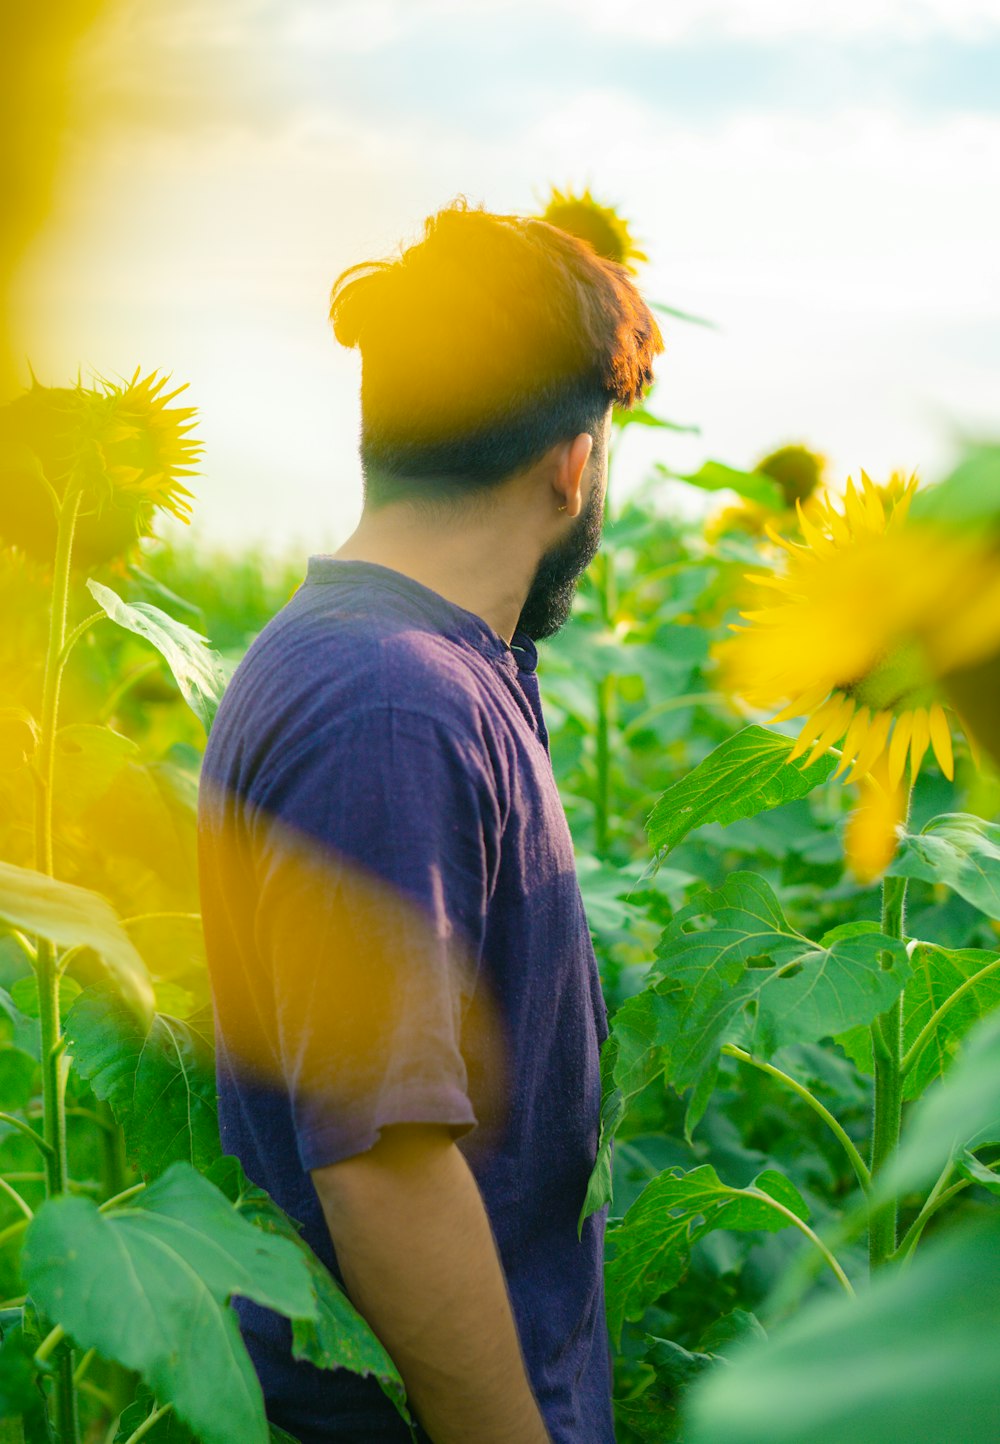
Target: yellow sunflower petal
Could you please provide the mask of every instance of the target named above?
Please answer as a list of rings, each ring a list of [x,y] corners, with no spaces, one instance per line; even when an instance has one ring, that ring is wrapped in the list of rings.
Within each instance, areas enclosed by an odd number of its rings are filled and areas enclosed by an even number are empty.
[[[832,776],[837,777],[850,766],[858,752],[866,736],[870,721],[870,710],[868,706],[864,706],[856,712],[849,726],[842,748],[840,761]]]
[[[824,519],[834,541],[839,548],[850,545],[852,538],[851,530],[844,515],[832,506],[828,505],[824,513]]]
[[[940,703],[933,703],[929,713],[929,731],[933,750],[942,771],[950,781],[954,776],[954,764],[950,732],[946,715]]]
[[[825,705],[824,699],[828,698],[829,688],[824,684],[794,698],[778,712],[767,719],[769,724],[811,714],[822,704]]]
[[[882,754],[888,737],[893,718],[891,710],[886,709],[877,713],[873,718],[864,741],[859,751],[855,762],[846,780],[851,782],[868,773],[876,759]]]
[[[853,699],[844,697],[838,710],[831,718],[828,725],[817,741],[804,766],[809,767],[836,741],[843,735],[845,729],[849,726],[855,707]]]
[[[917,476],[915,472],[910,478],[900,496],[896,501],[889,519],[888,526],[894,528],[900,526],[905,520],[909,510],[912,499],[918,483]]]
[[[800,529],[805,540],[811,550],[818,555],[828,554],[835,549],[835,543],[808,520],[800,500],[796,500],[796,507]]]
[[[925,708],[916,708],[913,713],[913,725],[910,754],[911,758],[911,781],[915,782],[930,740],[929,718]]]
[[[865,511],[861,499],[856,490],[852,479],[848,478],[845,489],[844,498],[846,519],[855,536],[867,530]]]
[[[847,864],[855,878],[866,885],[882,874],[891,861],[898,844],[898,827],[905,815],[905,796],[900,788],[886,789],[878,786],[869,775],[862,782],[859,804],[849,817],[845,831],[845,851]]]
[[[913,728],[913,713],[908,711],[897,717],[889,748],[888,759],[888,774],[890,786],[894,788],[900,784],[904,770]]]
[[[866,519],[869,527],[873,532],[881,532],[885,530],[886,522],[885,510],[878,490],[863,470],[861,474],[863,486],[863,502]]]
[[[801,730],[787,760],[794,761],[801,756],[823,731],[840,709],[842,698],[840,693],[834,693],[808,718]]]

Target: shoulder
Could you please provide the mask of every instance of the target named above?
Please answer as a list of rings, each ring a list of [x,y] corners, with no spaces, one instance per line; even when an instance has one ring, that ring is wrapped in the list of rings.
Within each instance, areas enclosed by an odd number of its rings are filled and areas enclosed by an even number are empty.
[[[310,605],[310,598],[299,592],[258,637],[234,673],[219,708],[206,753],[206,772],[246,796],[276,783],[289,769],[327,771],[347,760],[405,764],[406,753],[438,748],[455,766],[461,760],[495,788],[499,784],[493,716],[486,699],[488,664],[466,645],[404,617],[358,612],[333,618]]]

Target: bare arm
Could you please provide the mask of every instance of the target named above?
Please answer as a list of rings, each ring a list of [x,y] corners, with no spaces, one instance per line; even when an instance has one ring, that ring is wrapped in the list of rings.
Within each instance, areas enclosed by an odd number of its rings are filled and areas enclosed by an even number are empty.
[[[443,1126],[407,1124],[386,1128],[373,1150],[311,1172],[350,1296],[395,1361],[422,1426],[439,1444],[552,1444],[527,1378],[500,1260],[479,1189],[464,1157]]]

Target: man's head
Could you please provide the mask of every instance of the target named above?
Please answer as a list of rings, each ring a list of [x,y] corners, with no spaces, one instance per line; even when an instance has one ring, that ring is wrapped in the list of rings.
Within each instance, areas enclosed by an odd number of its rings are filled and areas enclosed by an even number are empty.
[[[652,360],[663,348],[659,327],[624,266],[598,256],[590,244],[540,219],[492,214],[459,201],[426,220],[423,238],[395,259],[363,263],[343,273],[332,288],[330,316],[338,341],[362,352],[361,453],[366,514],[403,501],[441,528],[484,509],[520,479],[531,482],[562,467],[562,478],[584,476],[583,505],[567,511],[573,525],[544,549],[522,615],[521,628],[534,636],[552,635],[568,614],[576,580],[600,545],[611,407],[632,407],[652,380]]]

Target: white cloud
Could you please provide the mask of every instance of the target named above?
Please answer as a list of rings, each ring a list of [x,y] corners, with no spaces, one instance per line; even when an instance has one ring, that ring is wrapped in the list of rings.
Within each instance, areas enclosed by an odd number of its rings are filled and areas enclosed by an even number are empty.
[[[773,41],[804,37],[847,41],[880,37],[898,41],[918,41],[946,35],[975,40],[1000,32],[1000,3],[996,0],[618,0],[612,8],[602,0],[556,0],[575,13],[584,15],[595,30],[620,32],[631,30],[648,41],[670,41],[683,39]]]
[[[973,41],[1000,34],[1000,0],[615,0],[495,0],[389,0],[298,0],[288,33],[293,37],[352,51],[372,51],[403,36],[452,20],[465,23],[488,16],[507,15],[513,25],[525,17],[565,15],[570,24],[583,24],[597,32],[632,36],[643,43],[734,40],[769,42],[800,38],[847,42],[877,38],[916,43],[945,35]]]

